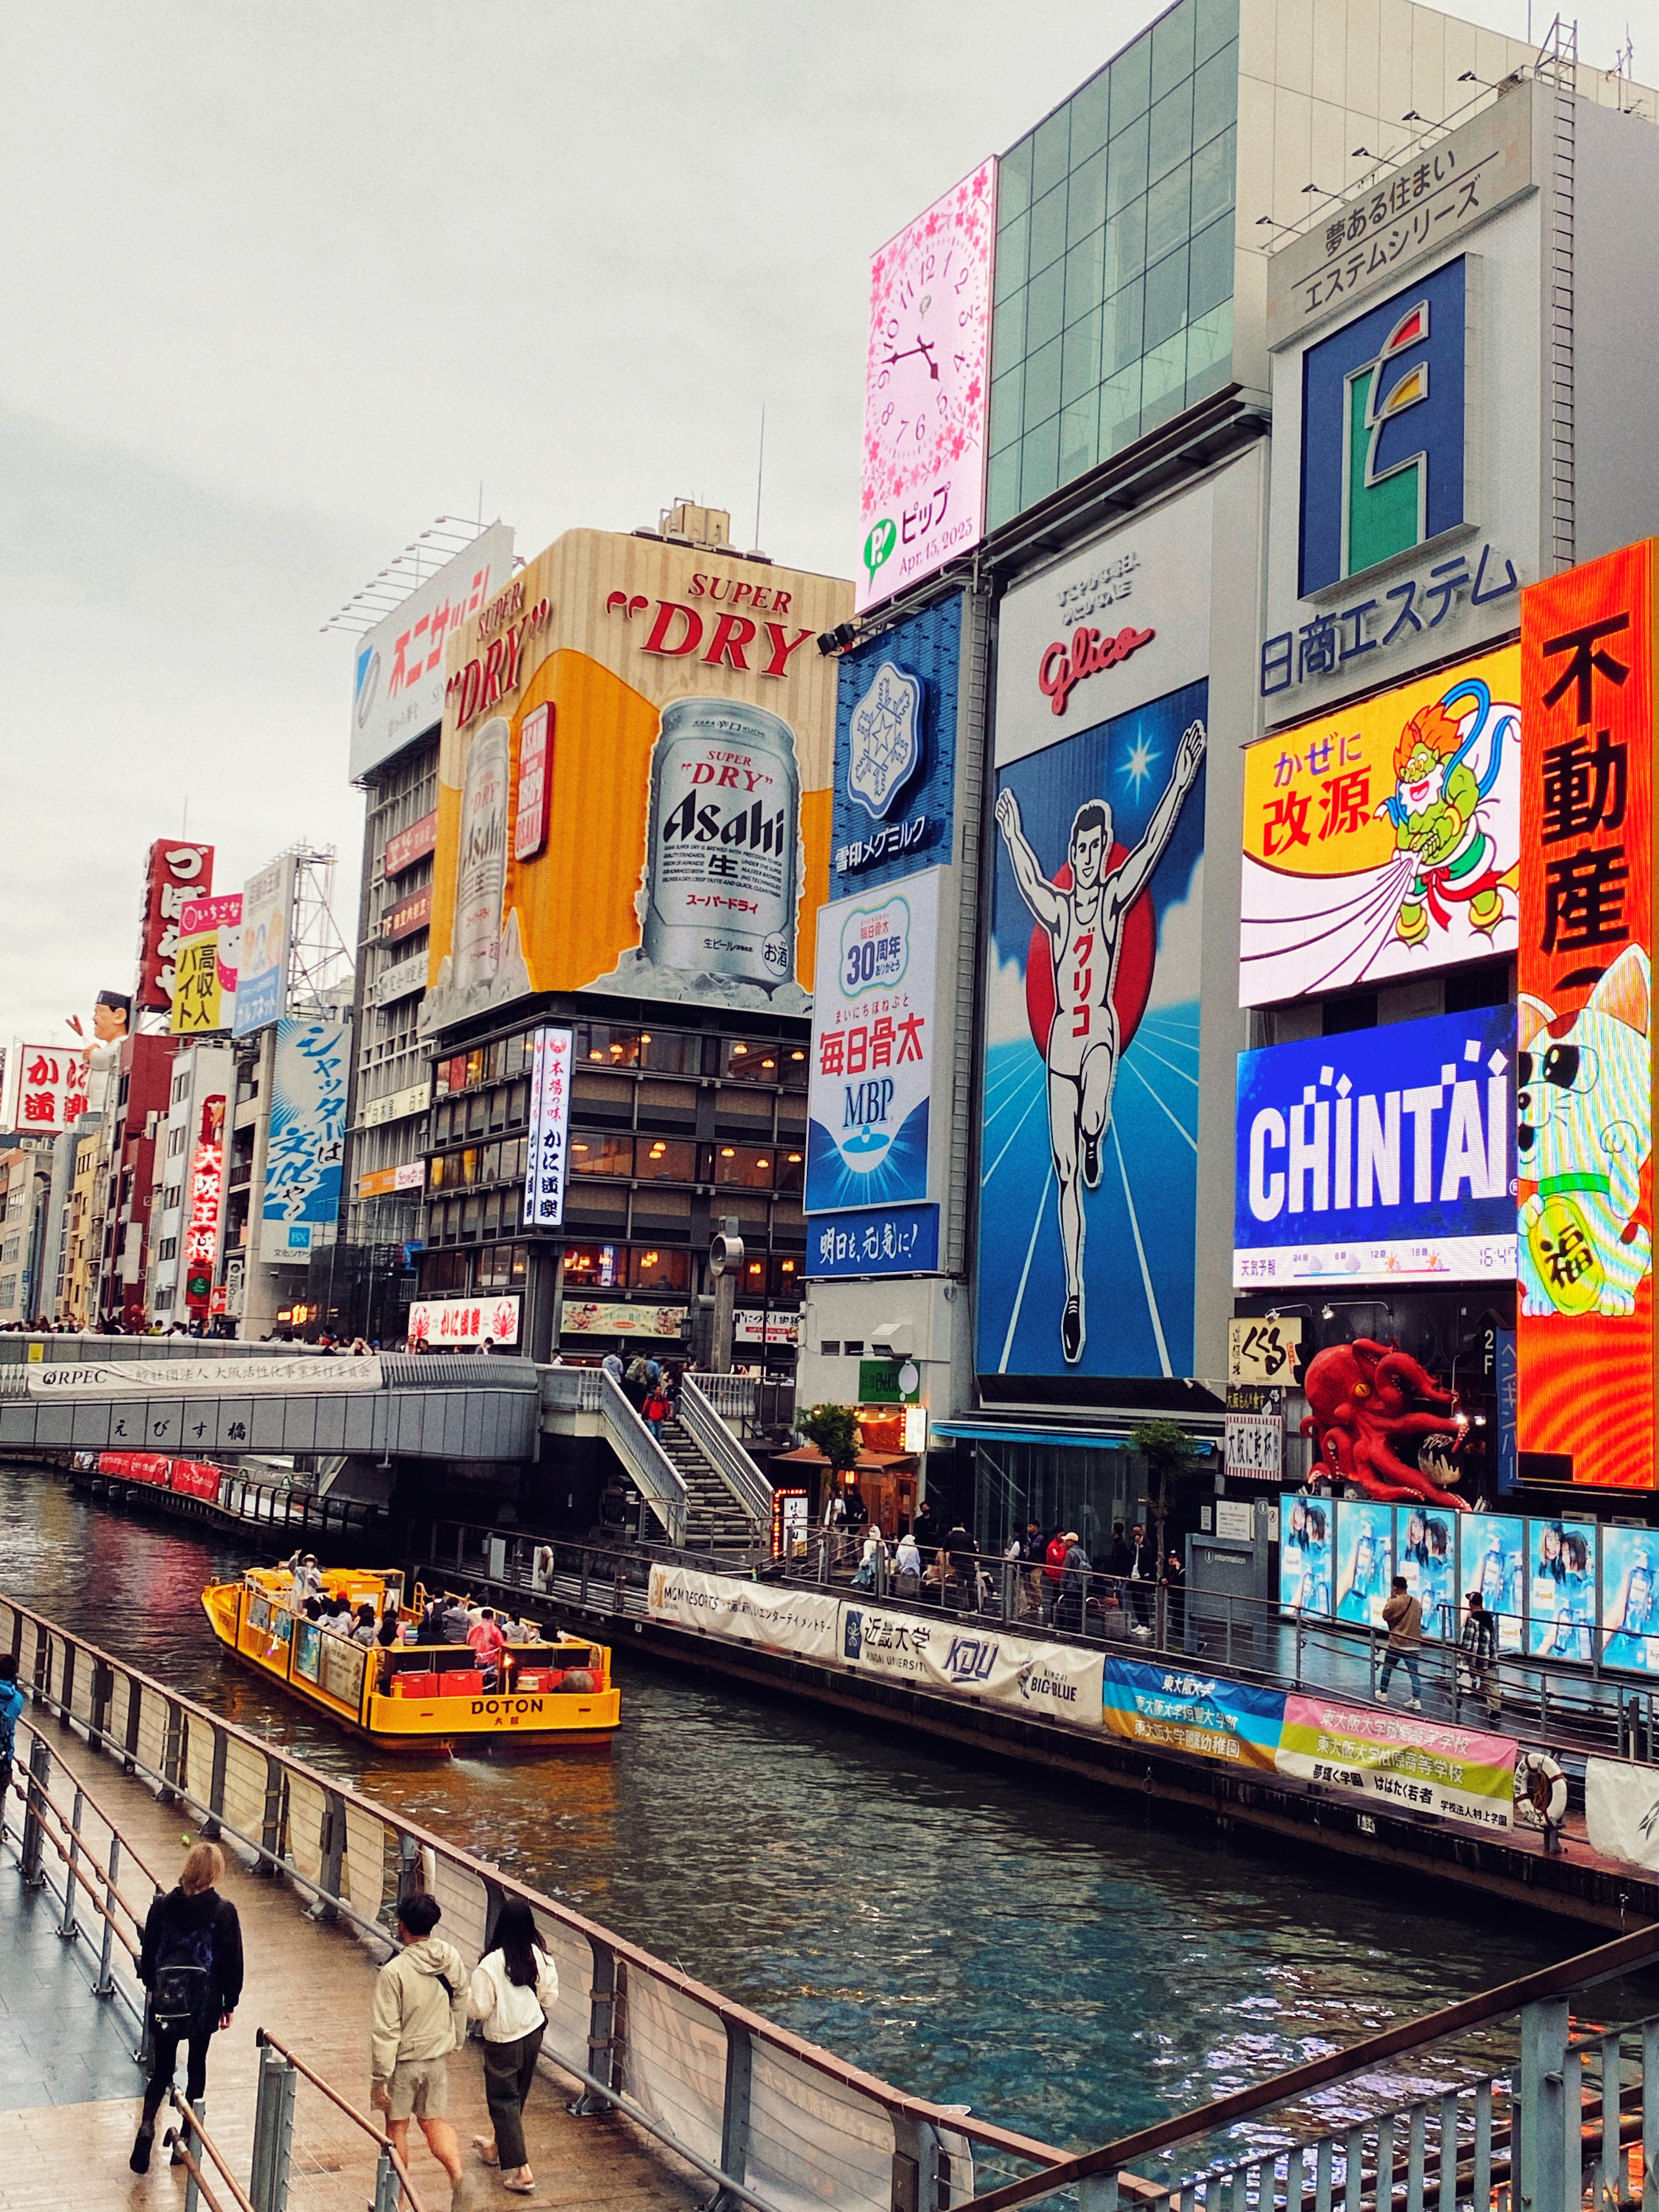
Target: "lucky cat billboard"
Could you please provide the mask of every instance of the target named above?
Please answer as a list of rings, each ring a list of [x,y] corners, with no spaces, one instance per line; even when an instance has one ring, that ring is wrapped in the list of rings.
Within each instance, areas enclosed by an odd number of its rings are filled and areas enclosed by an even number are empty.
[[[1522,1477],[1628,1489],[1654,1486],[1654,1356],[1651,1166],[1653,1069],[1651,1034],[1654,544],[1651,539],[1539,584],[1523,594],[1522,656],[1528,744],[1523,781],[1516,1091],[1520,1283],[1518,1445]]]

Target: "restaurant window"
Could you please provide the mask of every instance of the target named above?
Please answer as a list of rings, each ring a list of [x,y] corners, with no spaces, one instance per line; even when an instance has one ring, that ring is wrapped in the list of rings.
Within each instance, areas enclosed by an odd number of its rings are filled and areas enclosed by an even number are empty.
[[[775,1181],[775,1188],[783,1192],[799,1192],[804,1188],[804,1150],[792,1147],[786,1149],[781,1147],[775,1155],[776,1169]]]
[[[646,1247],[635,1249],[629,1255],[629,1286],[641,1291],[686,1292],[690,1287],[691,1255],[687,1251]]]
[[[468,1146],[460,1156],[460,1181],[466,1185],[477,1184],[481,1151],[477,1146]]]
[[[699,1034],[676,1031],[662,1032],[641,1032],[641,1064],[648,1069],[665,1073],[698,1075],[702,1073],[703,1040]]]
[[[465,1060],[464,1086],[471,1091],[484,1079],[485,1055],[480,1048],[466,1054]]]
[[[807,1085],[809,1060],[807,1049],[803,1047],[786,1046],[782,1048],[781,1074],[784,1085],[787,1090],[805,1091]]]
[[[526,1080],[521,1078],[512,1085],[508,1096],[507,1115],[507,1126],[517,1126],[523,1123],[527,1116],[529,1085]]]
[[[781,1257],[774,1255],[769,1262],[770,1294],[775,1298],[799,1303],[804,1286],[804,1262],[798,1257]]]
[[[579,1063],[616,1067],[632,1067],[639,1064],[643,1042],[640,1030],[594,1023],[579,1023],[575,1030],[575,1058]]]
[[[627,1178],[633,1175],[633,1140],[630,1137],[586,1132],[571,1137],[569,1143],[569,1163],[571,1173]]]
[[[775,1148],[725,1145],[714,1146],[713,1180],[715,1184],[755,1188],[772,1188],[778,1157]]]
[[[726,1080],[776,1084],[782,1080],[780,1062],[785,1048],[771,1040],[722,1040],[720,1073]]]
[[[635,1174],[641,1180],[690,1182],[696,1182],[696,1146],[692,1142],[641,1137],[636,1143]]]
[[[615,1243],[573,1243],[567,1248],[562,1276],[566,1288],[617,1288],[625,1285],[627,1255],[625,1248]]]

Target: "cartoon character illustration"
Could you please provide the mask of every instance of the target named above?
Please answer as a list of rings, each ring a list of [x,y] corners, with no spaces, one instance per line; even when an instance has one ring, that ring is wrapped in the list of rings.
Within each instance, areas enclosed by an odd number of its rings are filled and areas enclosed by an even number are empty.
[[[1395,749],[1395,793],[1376,810],[1394,825],[1397,851],[1414,861],[1414,874],[1395,919],[1395,933],[1408,945],[1422,945],[1429,939],[1431,918],[1443,931],[1448,924],[1447,900],[1465,903],[1471,926],[1490,937],[1504,917],[1503,884],[1514,890],[1513,872],[1500,878],[1496,863],[1496,844],[1482,805],[1498,778],[1506,733],[1516,719],[1510,708],[1493,712],[1488,686],[1478,678],[1466,678],[1406,724]],[[1468,757],[1491,719],[1494,725],[1479,777]],[[1450,712],[1473,698],[1476,704],[1473,717]]]
[[[1368,1498],[1410,1503],[1419,1499],[1457,1510],[1466,1510],[1462,1500],[1434,1481],[1422,1468],[1399,1456],[1401,1448],[1415,1450],[1426,1438],[1461,1442],[1467,1431],[1455,1394],[1438,1386],[1419,1362],[1397,1346],[1358,1338],[1351,1343],[1325,1346],[1308,1364],[1304,1385],[1310,1410],[1302,1424],[1302,1434],[1315,1438],[1317,1458],[1331,1479],[1352,1483]],[[1428,1406],[1453,1409],[1449,1416],[1428,1411]]]
[[[1066,884],[1049,881],[1023,832],[1018,800],[1007,788],[997,798],[996,815],[1021,896],[1049,939],[1055,987],[1054,1009],[1046,1042],[1050,1141],[1056,1179],[1066,1293],[1060,1324],[1062,1355],[1069,1366],[1080,1362],[1086,1338],[1083,1266],[1085,1218],[1082,1193],[1099,1187],[1101,1146],[1109,1124],[1121,1044],[1113,994],[1127,912],[1146,890],[1198,773],[1206,744],[1205,726],[1194,720],[1181,739],[1170,779],[1135,850],[1115,860],[1112,808],[1105,799],[1090,799],[1077,810],[1068,841]]]
[[[1521,1176],[1537,1186],[1519,1209],[1522,1311],[1529,1316],[1633,1313],[1638,1289],[1652,1267],[1650,1228],[1640,1219],[1642,1174],[1651,1152],[1650,968],[1645,951],[1631,945],[1601,977],[1583,1008],[1560,1017],[1541,1000],[1522,994],[1518,1006],[1517,1152]]]

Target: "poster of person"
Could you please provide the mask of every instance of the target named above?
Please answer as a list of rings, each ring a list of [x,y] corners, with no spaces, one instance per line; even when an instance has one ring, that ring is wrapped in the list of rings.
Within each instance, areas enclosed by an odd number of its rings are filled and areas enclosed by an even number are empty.
[[[1595,1525],[1534,1518],[1528,1522],[1530,1595],[1529,1650],[1534,1656],[1590,1660],[1595,1613]]]
[[[1354,1626],[1377,1628],[1383,1626],[1382,1608],[1389,1595],[1394,1569],[1394,1506],[1366,1501],[1342,1499],[1337,1505],[1337,1569],[1334,1611],[1336,1620]]]
[[[1525,1522],[1518,1516],[1469,1512],[1459,1516],[1461,1588],[1465,1608],[1469,1593],[1479,1591],[1485,1608],[1498,1616],[1498,1650],[1519,1652],[1523,1649],[1526,1583]]]
[[[1455,1515],[1425,1505],[1413,1505],[1398,1510],[1399,1564],[1397,1571],[1407,1578],[1408,1588],[1420,1605],[1424,1639],[1456,1639],[1455,1567],[1451,1526]]]
[[[1280,1499],[1279,1595],[1283,1612],[1328,1617],[1332,1609],[1331,1520],[1333,1510],[1331,1500],[1286,1494]]]
[[[1656,1579],[1659,1573],[1659,1534],[1645,1528],[1603,1525],[1601,1531],[1601,1622],[1606,1637],[1601,1659],[1607,1667],[1659,1675],[1659,1599],[1656,1594]]]
[[[1514,952],[1517,945],[1522,746],[1520,647],[1512,646],[1394,689],[1259,742],[1246,753],[1244,854],[1241,893],[1241,1004],[1261,1005]]]
[[[982,1372],[1166,1376],[1188,1373],[1193,1358],[1199,1066],[1199,1007],[1207,684],[1200,681],[1007,764],[998,774],[996,858],[983,1086],[978,1361]]]

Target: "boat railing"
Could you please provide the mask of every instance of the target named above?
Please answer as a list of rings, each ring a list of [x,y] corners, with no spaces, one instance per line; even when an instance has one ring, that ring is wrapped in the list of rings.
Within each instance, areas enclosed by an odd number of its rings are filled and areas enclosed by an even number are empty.
[[[398,1900],[413,1888],[431,1890],[442,1906],[444,1935],[467,1955],[482,1956],[506,1899],[526,1902],[559,1975],[541,2063],[579,2085],[578,2112],[620,2111],[757,2212],[810,2203],[853,2212],[887,2212],[901,2175],[908,2203],[949,2207],[970,2197],[976,2155],[1023,2173],[1055,2164],[1058,2148],[896,2087],[715,1991],[624,1938],[265,1741],[29,1609],[0,1596],[0,1644],[18,1660],[18,1683],[34,1706],[195,1818],[204,1838],[228,1838],[263,1874],[285,1881],[331,1919],[391,1953]]]

